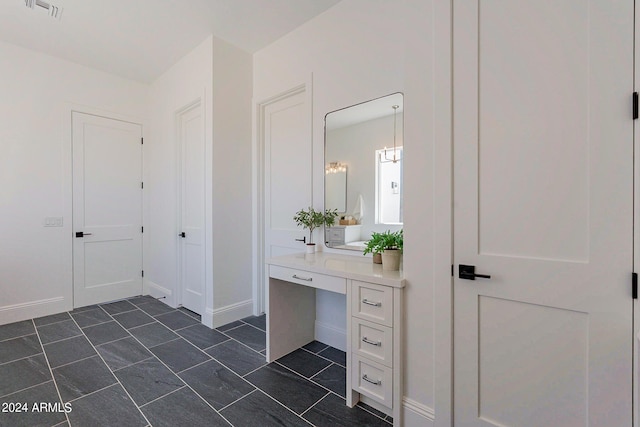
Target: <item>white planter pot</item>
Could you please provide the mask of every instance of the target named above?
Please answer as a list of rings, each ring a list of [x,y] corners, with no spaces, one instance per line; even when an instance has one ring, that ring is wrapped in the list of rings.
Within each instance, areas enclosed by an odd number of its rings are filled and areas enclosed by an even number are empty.
[[[307,243],[306,246],[306,252],[307,254],[311,254],[315,253],[316,249],[316,244],[314,243]]]
[[[400,250],[390,249],[382,251],[382,266],[383,270],[392,271],[398,271],[400,264],[401,254]]]

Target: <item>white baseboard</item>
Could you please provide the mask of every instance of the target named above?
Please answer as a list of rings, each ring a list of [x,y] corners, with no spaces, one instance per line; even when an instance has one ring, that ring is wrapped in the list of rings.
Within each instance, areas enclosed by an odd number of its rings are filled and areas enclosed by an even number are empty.
[[[253,300],[250,299],[215,309],[206,308],[205,313],[202,317],[202,323],[210,327],[214,327],[215,328],[241,319],[253,315]]]
[[[403,414],[402,416],[405,427],[433,427],[435,424],[435,413],[433,409],[414,400],[403,396],[402,403]]]
[[[67,300],[63,297],[57,297],[55,298],[46,299],[5,306],[0,306],[0,325],[16,322],[63,312],[72,310],[72,302]]]
[[[145,279],[143,285],[143,295],[150,295],[155,298],[163,298],[162,302],[164,302],[172,307],[176,307],[172,291],[154,282]]]
[[[316,340],[329,345],[343,351],[346,351],[346,330],[340,329],[328,324],[317,321],[315,323],[315,338]]]

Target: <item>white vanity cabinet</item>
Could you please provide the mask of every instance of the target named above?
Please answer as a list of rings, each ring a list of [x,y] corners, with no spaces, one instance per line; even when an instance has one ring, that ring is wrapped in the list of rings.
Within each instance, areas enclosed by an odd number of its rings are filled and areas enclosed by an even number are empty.
[[[344,245],[350,242],[359,241],[361,240],[361,231],[362,225],[337,225],[326,228],[326,242],[329,247],[334,247]]]
[[[401,272],[384,271],[379,264],[373,264],[370,258],[357,256],[317,253],[311,255],[299,254],[268,259],[269,281],[267,293],[267,361],[271,362],[301,347],[314,339],[315,305],[315,290],[321,289],[346,295],[346,359],[346,404],[351,407],[361,400],[373,407],[392,416],[396,427],[402,425],[401,414],[402,390],[402,293],[405,282]]]

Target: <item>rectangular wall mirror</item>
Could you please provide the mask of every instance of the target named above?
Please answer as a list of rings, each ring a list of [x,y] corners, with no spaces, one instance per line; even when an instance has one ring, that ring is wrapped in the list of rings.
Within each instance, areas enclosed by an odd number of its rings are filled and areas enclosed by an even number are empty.
[[[325,117],[325,209],[337,209],[339,216],[334,226],[325,229],[325,242],[328,247],[362,251],[372,232],[397,231],[403,226],[403,93],[396,93],[328,113]]]

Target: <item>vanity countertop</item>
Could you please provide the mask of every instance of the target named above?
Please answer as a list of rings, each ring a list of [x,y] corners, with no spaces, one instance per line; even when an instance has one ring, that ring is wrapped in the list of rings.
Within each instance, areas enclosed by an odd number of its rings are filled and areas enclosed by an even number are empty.
[[[271,258],[266,261],[267,265],[272,265],[291,268],[350,279],[363,281],[392,287],[403,288],[405,285],[405,280],[402,271],[387,271],[382,269],[382,265],[373,263],[371,258],[320,252],[313,254],[308,254],[302,253],[275,257]]]

